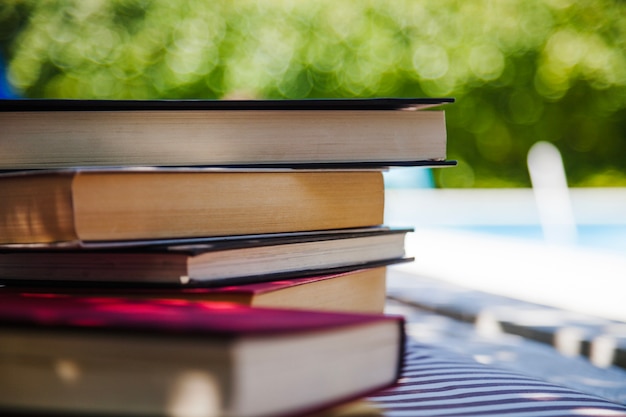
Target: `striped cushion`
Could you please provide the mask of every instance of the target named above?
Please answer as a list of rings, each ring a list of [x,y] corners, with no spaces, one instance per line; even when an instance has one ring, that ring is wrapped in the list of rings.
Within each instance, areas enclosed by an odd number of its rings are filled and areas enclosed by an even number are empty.
[[[509,416],[540,417],[563,416],[626,416],[626,407],[601,398],[507,370],[479,363],[472,359],[444,349],[421,344],[409,338],[405,365],[402,379],[396,387],[379,393],[369,399],[381,407],[384,415],[389,417],[448,416]]]

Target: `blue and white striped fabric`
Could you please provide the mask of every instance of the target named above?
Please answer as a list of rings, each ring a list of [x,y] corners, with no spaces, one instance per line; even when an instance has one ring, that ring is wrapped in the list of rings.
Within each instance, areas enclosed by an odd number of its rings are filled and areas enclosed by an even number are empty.
[[[479,363],[469,357],[409,340],[403,376],[398,385],[368,398],[383,409],[383,414],[388,417],[417,417],[422,416],[437,417],[494,416],[544,417],[561,416],[619,416],[626,417],[626,407],[602,398],[577,391],[518,373]]]

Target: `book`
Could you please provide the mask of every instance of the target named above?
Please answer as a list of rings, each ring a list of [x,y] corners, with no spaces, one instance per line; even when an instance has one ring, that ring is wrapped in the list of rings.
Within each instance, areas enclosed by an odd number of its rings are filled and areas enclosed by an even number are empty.
[[[6,412],[45,412],[58,414],[216,416],[262,416],[299,415],[358,399],[396,383],[399,377],[404,355],[404,319],[398,316],[295,310],[250,308],[227,303],[193,302],[162,300],[132,300],[121,298],[0,294],[0,408]]]
[[[0,288],[0,292],[71,295],[111,297],[146,298],[203,301],[230,302],[255,307],[262,307],[319,310],[376,313],[382,313],[386,302],[386,266],[378,266],[339,273],[308,276],[296,278],[292,277],[254,283],[207,287],[171,287],[119,285],[75,285],[77,283],[53,281],[47,285],[41,282],[32,283],[4,281],[5,286]]]
[[[115,282],[131,284],[191,285],[200,284],[204,286],[212,285],[237,284],[333,273],[361,268],[370,265],[384,265],[403,261],[405,256],[404,242],[406,234],[412,229],[392,229],[380,227],[361,229],[347,229],[315,233],[293,233],[199,239],[189,241],[181,240],[154,241],[146,246],[125,246],[124,242],[118,245],[114,242],[100,246],[96,243],[85,247],[70,248],[40,245],[33,248],[29,245],[14,245],[0,250],[0,281],[60,281],[93,283],[102,282]]]
[[[36,100],[30,99],[0,100],[0,145],[0,169],[30,169],[89,166],[278,166],[339,164],[402,165],[438,164],[446,159],[446,130],[444,110],[431,108],[454,100],[443,99],[358,99],[280,100],[74,100],[60,99]]]
[[[104,169],[69,169],[10,172],[0,175],[0,244],[100,241],[219,236],[366,227],[383,224],[384,185],[381,171],[354,171],[313,170],[247,171],[214,169],[154,168]]]

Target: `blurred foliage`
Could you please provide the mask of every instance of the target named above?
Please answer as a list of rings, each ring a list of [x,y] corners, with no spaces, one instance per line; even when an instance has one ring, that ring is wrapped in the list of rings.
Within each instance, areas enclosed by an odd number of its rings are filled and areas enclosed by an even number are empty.
[[[526,164],[526,152],[536,140],[551,141],[561,150],[571,185],[626,185],[626,2],[618,0],[422,0],[392,1],[249,1],[81,0],[69,1],[3,0],[0,4],[0,47],[8,63],[8,79],[17,92],[26,97],[98,98],[261,98],[453,96],[458,102],[448,107],[449,157],[460,161],[457,168],[436,171],[439,186],[453,187],[529,186]]]

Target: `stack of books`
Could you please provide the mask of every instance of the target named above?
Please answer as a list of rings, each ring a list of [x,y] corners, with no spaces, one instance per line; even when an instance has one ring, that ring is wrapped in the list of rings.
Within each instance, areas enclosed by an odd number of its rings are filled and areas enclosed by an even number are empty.
[[[385,228],[383,169],[390,166],[447,165],[444,110],[420,111],[452,100],[443,99],[374,99],[364,100],[236,101],[138,101],[12,100],[0,102],[0,282],[0,409],[31,412],[199,416],[293,415],[311,412],[349,401],[395,383],[400,373],[404,346],[403,319],[384,315],[386,266],[411,260],[404,253],[404,236],[411,230]]]

